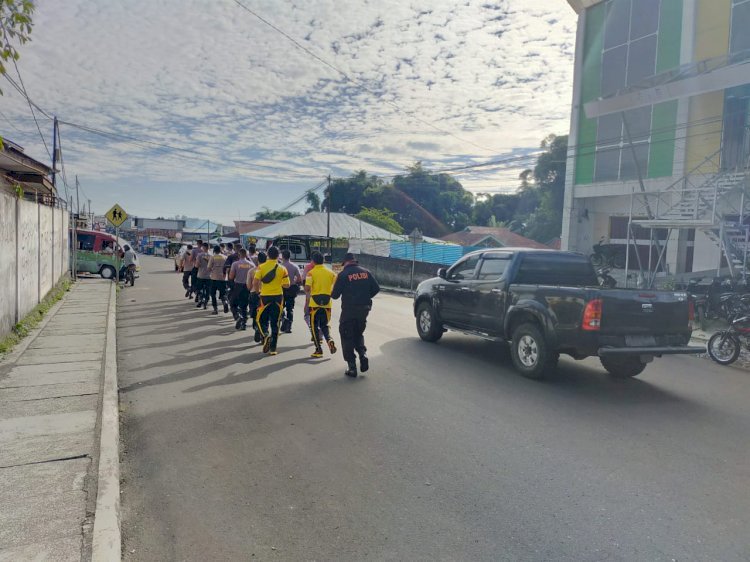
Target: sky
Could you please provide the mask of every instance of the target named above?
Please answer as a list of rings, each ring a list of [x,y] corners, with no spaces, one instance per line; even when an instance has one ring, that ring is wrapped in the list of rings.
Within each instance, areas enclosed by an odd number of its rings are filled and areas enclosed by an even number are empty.
[[[512,166],[494,167],[454,175],[473,193],[507,192],[518,186],[517,176],[546,135],[569,132],[576,16],[565,0],[432,0],[420,3],[386,0],[239,0],[248,10],[231,0],[44,0],[37,5],[31,42],[22,46],[18,66],[28,96],[49,114],[59,117],[67,185],[80,181],[82,202],[90,198],[94,212],[104,212],[116,201],[131,215],[148,217],[182,215],[210,218],[223,223],[249,218],[263,208],[281,209],[329,175],[340,178],[361,169],[383,176],[399,174],[416,161],[435,171],[520,156]],[[49,159],[26,100],[1,79],[0,133],[43,162]],[[51,149],[52,122],[37,111],[39,125]],[[64,123],[68,122],[120,136],[95,134]]]

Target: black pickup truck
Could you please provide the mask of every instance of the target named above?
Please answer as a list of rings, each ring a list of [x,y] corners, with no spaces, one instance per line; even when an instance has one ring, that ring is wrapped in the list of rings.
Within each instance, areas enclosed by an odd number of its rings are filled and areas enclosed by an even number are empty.
[[[598,355],[606,371],[616,377],[632,377],[641,373],[649,362],[661,355],[703,353],[703,348],[689,347],[691,332],[691,315],[687,294],[682,292],[608,288],[600,287],[593,266],[585,255],[564,251],[503,248],[469,253],[448,269],[440,269],[437,277],[421,283],[415,293],[414,308],[418,333],[424,341],[436,342],[449,329],[491,339],[511,342],[511,355],[515,368],[529,378],[541,378],[555,365],[560,354],[567,354],[577,359]]]

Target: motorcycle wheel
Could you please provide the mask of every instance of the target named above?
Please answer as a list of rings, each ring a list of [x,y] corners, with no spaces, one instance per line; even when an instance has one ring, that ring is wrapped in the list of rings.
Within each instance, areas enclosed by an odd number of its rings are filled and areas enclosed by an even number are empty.
[[[740,343],[737,337],[727,330],[715,333],[709,340],[707,347],[708,354],[712,360],[721,365],[729,365],[735,362],[739,356],[740,352]]]
[[[592,253],[590,256],[590,260],[593,266],[596,267],[600,267],[605,264],[604,263],[604,258],[602,254],[598,253]]]

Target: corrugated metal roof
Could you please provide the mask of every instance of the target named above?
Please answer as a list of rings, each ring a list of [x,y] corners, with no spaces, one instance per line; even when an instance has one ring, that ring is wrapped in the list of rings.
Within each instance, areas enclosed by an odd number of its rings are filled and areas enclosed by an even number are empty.
[[[327,214],[323,212],[312,212],[252,232],[252,236],[257,238],[270,239],[286,236],[316,236],[325,237],[327,233]],[[400,236],[378,227],[365,222],[345,213],[330,213],[330,234],[331,238],[404,240],[404,236]]]

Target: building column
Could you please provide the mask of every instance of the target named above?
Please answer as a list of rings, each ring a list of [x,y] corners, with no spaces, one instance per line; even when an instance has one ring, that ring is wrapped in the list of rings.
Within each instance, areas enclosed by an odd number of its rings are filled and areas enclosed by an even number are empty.
[[[577,153],[579,115],[582,108],[580,103],[581,97],[581,91],[586,23],[586,11],[584,10],[578,18],[575,55],[573,92],[572,96],[570,128],[566,161],[566,172],[561,239],[561,250],[577,250],[578,224],[578,212],[575,196],[575,172]]]

